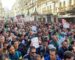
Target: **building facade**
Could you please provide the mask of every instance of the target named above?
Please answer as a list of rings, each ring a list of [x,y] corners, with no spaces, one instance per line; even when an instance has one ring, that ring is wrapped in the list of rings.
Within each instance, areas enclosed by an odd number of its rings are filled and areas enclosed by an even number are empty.
[[[0,17],[1,17],[5,16],[5,12],[3,6],[2,8],[2,4],[0,0]]]
[[[27,14],[31,15],[32,14],[36,11],[40,14],[48,14],[61,15],[66,14],[66,11],[68,11],[72,9],[73,8],[75,8],[75,0],[17,0],[17,3],[13,4],[16,6],[13,6],[13,10],[16,10],[13,12],[16,12],[15,15],[18,14],[22,14],[27,15]]]

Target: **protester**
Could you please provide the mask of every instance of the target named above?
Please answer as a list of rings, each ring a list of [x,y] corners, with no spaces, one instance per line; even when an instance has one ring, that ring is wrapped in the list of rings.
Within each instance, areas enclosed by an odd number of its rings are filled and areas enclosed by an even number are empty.
[[[67,41],[63,41],[62,43],[62,47],[59,48],[58,53],[60,58],[63,59],[64,54],[63,53],[68,50],[68,42]]]
[[[64,60],[74,60],[74,54],[72,52],[68,51],[67,50],[64,54]]]
[[[9,55],[9,59],[12,60],[22,60],[22,57],[21,52],[15,50],[15,49],[12,45],[8,45],[7,50],[8,48]]]
[[[44,56],[44,60],[61,60],[57,54],[56,51],[56,47],[55,47],[52,45],[47,46],[49,47],[49,55],[45,57]]]
[[[37,55],[36,52],[36,48],[32,46],[33,47],[30,47],[29,53],[26,55],[25,55],[23,60],[27,60],[25,59],[30,60],[35,60]]]
[[[68,59],[66,56],[66,58],[63,56],[67,55],[63,53],[67,51],[69,50],[69,51],[74,53],[73,57],[74,55],[75,57],[75,24],[70,23],[66,21],[65,22],[64,24],[62,20],[62,22],[52,23],[40,21],[33,21],[25,22],[23,17],[22,19],[20,16],[14,19],[12,20],[14,21],[8,20],[7,22],[1,21],[0,22],[0,55],[1,59],[0,60],[23,60],[21,59],[27,60],[25,59],[32,60],[42,60],[40,59],[47,60],[55,60]]]
[[[40,48],[40,52],[41,56],[45,56],[44,57],[48,55],[49,53],[48,45],[48,41],[46,39],[45,41],[44,39],[43,44]]]
[[[52,41],[49,43],[52,44],[56,47],[57,51],[59,46],[58,43],[58,39],[56,35],[53,35],[52,37]]]
[[[35,60],[42,60],[41,56],[39,55],[37,55]]]

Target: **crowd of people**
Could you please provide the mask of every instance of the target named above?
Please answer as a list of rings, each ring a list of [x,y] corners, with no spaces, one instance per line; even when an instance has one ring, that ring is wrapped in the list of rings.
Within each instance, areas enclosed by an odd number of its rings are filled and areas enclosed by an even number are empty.
[[[0,60],[75,60],[75,24],[71,23],[67,23],[69,24],[69,27],[65,27],[62,22],[52,23],[48,23],[36,21],[28,22],[23,22],[23,24],[19,24],[16,22],[10,21],[6,22],[0,21]]]

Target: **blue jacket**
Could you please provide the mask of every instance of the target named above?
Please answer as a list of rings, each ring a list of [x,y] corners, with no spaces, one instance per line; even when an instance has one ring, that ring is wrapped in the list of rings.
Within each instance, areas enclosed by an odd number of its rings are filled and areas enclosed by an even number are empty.
[[[20,60],[18,59],[22,58],[22,56],[20,52],[18,51],[16,51],[15,54],[9,54],[9,59],[12,60]]]
[[[44,57],[44,60],[51,60],[50,57],[51,56],[48,56]],[[56,58],[56,60],[61,60],[58,55]]]
[[[28,59],[26,60],[32,60],[30,56],[31,55],[25,55],[23,59],[24,60]]]
[[[63,59],[64,55],[64,52],[68,50],[67,47],[65,50],[62,46],[58,51],[58,54],[61,59]]]

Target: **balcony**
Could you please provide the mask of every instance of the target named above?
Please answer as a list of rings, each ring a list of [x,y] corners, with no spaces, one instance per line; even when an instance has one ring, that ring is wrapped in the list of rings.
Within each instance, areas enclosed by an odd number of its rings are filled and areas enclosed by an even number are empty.
[[[75,15],[75,8],[71,8],[73,9],[67,11],[67,13],[72,14],[70,15]]]
[[[58,10],[58,12],[65,12],[66,11],[66,7],[59,7]]]
[[[48,14],[52,13],[52,9],[46,9],[48,10],[44,9],[42,10],[43,14]]]
[[[68,5],[66,9],[68,10],[72,10],[73,9],[73,5],[69,5],[69,7]]]
[[[36,2],[38,7],[43,4],[47,2],[47,0],[37,0]]]

